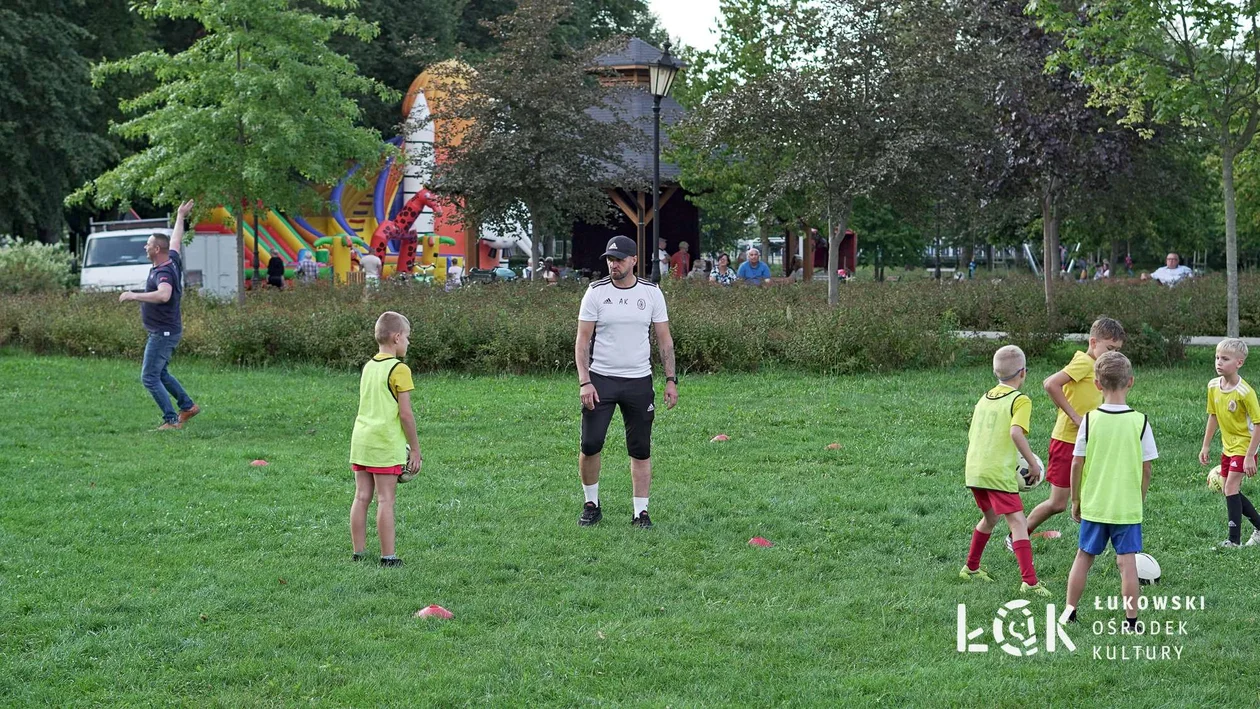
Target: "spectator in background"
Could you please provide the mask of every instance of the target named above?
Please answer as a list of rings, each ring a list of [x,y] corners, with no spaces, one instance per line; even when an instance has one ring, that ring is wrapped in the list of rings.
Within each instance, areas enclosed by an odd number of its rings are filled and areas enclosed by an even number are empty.
[[[747,284],[757,286],[771,284],[771,273],[768,265],[760,260],[760,250],[754,247],[747,251],[748,259],[745,263],[741,264],[737,272],[737,279]]]
[[[733,285],[736,279],[736,273],[730,266],[730,259],[729,255],[723,253],[718,256],[716,268],[708,275],[710,280],[720,285],[727,286]]]
[[[277,255],[272,255],[267,265],[268,285],[279,289],[283,289],[285,272],[285,265],[282,258]]]
[[[679,243],[679,251],[674,254],[670,260],[671,268],[674,278],[681,279],[689,275],[691,268],[692,260],[692,256],[689,252],[689,243],[684,241]]]
[[[1095,271],[1094,279],[1105,279],[1111,277],[1111,269],[1109,260],[1104,259],[1100,268]]]
[[[299,278],[303,283],[312,283],[318,278],[318,264],[314,259],[309,250],[303,250],[300,255],[297,269]]]
[[[457,259],[451,259],[449,268],[447,269],[446,290],[453,290],[462,286],[462,281],[464,274],[464,270]]]
[[[687,273],[687,280],[707,280],[708,276],[705,270],[705,262],[701,259],[696,259],[692,264],[691,270]]]
[[[657,256],[652,275],[652,281],[659,283],[668,271],[670,263],[670,256],[666,248],[666,238],[658,238],[658,245]]]
[[[382,260],[373,252],[370,251],[360,258],[360,267],[364,274],[365,280],[368,285],[374,286],[379,284],[382,266]]]
[[[1170,253],[1166,255],[1165,266],[1161,267],[1150,274],[1150,278],[1170,287],[1175,285],[1182,280],[1188,278],[1192,277],[1192,270],[1184,265],[1180,265],[1179,260],[1179,255],[1175,253]]]
[[[554,265],[554,259],[550,257],[545,258],[541,272],[541,278],[549,285],[553,285],[557,283],[559,279],[559,271]]]

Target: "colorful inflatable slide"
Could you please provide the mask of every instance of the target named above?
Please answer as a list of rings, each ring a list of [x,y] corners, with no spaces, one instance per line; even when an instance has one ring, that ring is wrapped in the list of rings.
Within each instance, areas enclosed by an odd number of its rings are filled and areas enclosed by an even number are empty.
[[[254,254],[258,255],[259,269],[265,269],[273,254],[283,258],[290,278],[302,251],[309,250],[324,267],[330,268],[338,282],[346,282],[347,274],[358,270],[359,257],[368,252],[374,234],[382,224],[397,217],[406,203],[426,186],[432,178],[431,163],[435,159],[435,132],[452,129],[429,118],[429,101],[425,94],[434,94],[434,80],[429,71],[418,76],[406,94],[401,111],[414,130],[406,136],[388,141],[413,157],[402,166],[389,159],[380,170],[363,180],[352,180],[363,167],[354,163],[337,183],[320,190],[326,207],[318,213],[285,215],[273,210],[258,211],[256,232],[253,211],[245,210],[243,225],[245,254],[243,260],[247,272],[254,268]],[[468,235],[459,223],[457,208],[449,207],[438,216],[426,208],[410,228],[418,237],[413,275],[444,282],[449,265],[464,266]],[[516,244],[495,234],[476,241],[477,268],[494,268],[506,259],[506,253]],[[235,215],[221,207],[195,229],[204,232],[235,233]],[[382,276],[389,277],[397,267],[399,240],[388,241]]]

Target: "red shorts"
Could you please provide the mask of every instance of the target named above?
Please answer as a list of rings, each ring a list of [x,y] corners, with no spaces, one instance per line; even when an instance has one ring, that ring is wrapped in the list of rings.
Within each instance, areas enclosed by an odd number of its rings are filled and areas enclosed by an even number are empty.
[[[1235,472],[1242,473],[1244,469],[1245,456],[1230,456],[1222,454],[1220,461],[1221,472],[1222,476],[1227,477],[1230,473]]]
[[[398,476],[402,474],[403,470],[403,465],[399,465],[383,467],[364,466],[352,463],[351,467],[353,472],[365,472],[377,475],[393,475]]]
[[[1051,438],[1049,446],[1048,460],[1046,466],[1046,479],[1051,485],[1061,488],[1071,488],[1071,468],[1075,444]]]
[[[977,505],[982,511],[991,509],[997,514],[1002,515],[1024,511],[1023,503],[1018,493],[1007,492],[980,488],[970,488],[975,499]]]

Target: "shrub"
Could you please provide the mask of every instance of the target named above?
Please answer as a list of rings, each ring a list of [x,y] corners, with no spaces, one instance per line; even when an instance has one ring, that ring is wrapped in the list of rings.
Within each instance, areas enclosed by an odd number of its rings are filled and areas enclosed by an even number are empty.
[[[1033,357],[1049,355],[1067,332],[1085,332],[1100,313],[1119,318],[1129,332],[1124,351],[1138,364],[1175,362],[1185,357],[1185,336],[1223,331],[1224,278],[1200,278],[1173,289],[1130,281],[1064,284],[1058,290],[1058,315],[1053,322],[1045,315],[1040,282],[1033,278],[962,282],[848,283],[841,288],[839,307],[827,307],[824,282],[763,288],[723,288],[703,283],[668,281],[664,285],[680,372],[754,371],[766,366],[815,372],[845,373],[948,366],[961,360],[987,362],[998,342],[956,338],[955,330],[1000,330]],[[180,353],[241,365],[306,362],[341,369],[356,369],[374,348],[371,327],[382,310],[396,310],[410,317],[413,329],[408,359],[415,370],[508,373],[571,370],[581,285],[567,283],[552,287],[526,283],[475,284],[451,293],[418,285],[384,284],[375,291],[318,283],[284,291],[253,291],[243,307],[186,293],[184,300],[184,338]],[[27,294],[0,298],[0,345],[16,344],[34,351],[139,358],[145,338],[134,304],[120,304],[112,294]],[[1260,296],[1253,295],[1260,278],[1243,277],[1244,335],[1255,335],[1260,327]]]
[[[10,294],[63,292],[73,284],[72,264],[74,260],[64,244],[48,244],[20,241],[8,236],[0,236],[0,294]]]

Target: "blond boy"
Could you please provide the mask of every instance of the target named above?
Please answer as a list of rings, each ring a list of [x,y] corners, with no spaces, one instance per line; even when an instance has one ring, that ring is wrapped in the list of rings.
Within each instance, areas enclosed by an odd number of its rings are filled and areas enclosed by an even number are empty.
[[[402,566],[402,561],[396,556],[394,504],[397,484],[406,464],[409,469],[418,470],[422,461],[409,394],[414,388],[410,370],[403,362],[409,343],[410,323],[402,314],[390,311],[382,314],[375,323],[375,336],[379,352],[363,367],[360,384],[360,402],[352,436],[350,460],[356,483],[356,491],[351,510],[351,531],[354,562],[366,557],[366,520],[368,508],[375,494],[377,502],[377,529],[380,540],[382,566]],[[410,454],[405,453],[405,445],[410,445]]]
[[[1120,352],[1102,353],[1095,364],[1095,385],[1103,395],[1104,403],[1084,417],[1073,451],[1071,478],[1072,519],[1080,523],[1079,549],[1069,576],[1067,599],[1069,618],[1075,621],[1077,604],[1084,591],[1088,572],[1096,556],[1102,553],[1109,541],[1115,552],[1126,613],[1125,628],[1131,630],[1136,627],[1139,587],[1135,554],[1142,551],[1143,504],[1149,487],[1152,460],[1158,457],[1152,430],[1146,416],[1130,408],[1126,402],[1127,393],[1135,383],[1130,361]]]
[[[980,559],[999,517],[1004,516],[1011,531],[1013,551],[1017,557],[1022,579],[1021,592],[1049,596],[1051,592],[1037,580],[1019,489],[1017,464],[1020,454],[1029,462],[1030,474],[1037,478],[1043,473],[1027,441],[1032,406],[1029,397],[1018,390],[1027,377],[1026,358],[1020,347],[1010,345],[1000,348],[994,355],[992,368],[999,383],[977,401],[970,428],[966,464],[966,483],[983,515],[973,531],[967,562],[959,573],[963,580],[994,580],[980,566]]]
[[[1253,424],[1260,419],[1260,409],[1254,389],[1238,374],[1248,355],[1248,347],[1242,339],[1231,338],[1219,343],[1216,350],[1215,365],[1218,377],[1209,382],[1207,408],[1208,418],[1202,447],[1199,456],[1200,464],[1207,465],[1211,441],[1218,427],[1221,432],[1223,450],[1220,460],[1221,475],[1225,478],[1224,487],[1228,524],[1228,538],[1218,545],[1227,548],[1238,547],[1241,537],[1241,518],[1245,514],[1256,529],[1245,544],[1250,547],[1260,543],[1260,516],[1249,499],[1241,493],[1242,478],[1254,476],[1257,470],[1256,454],[1260,438],[1252,435]]]

